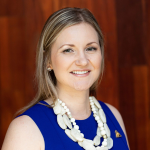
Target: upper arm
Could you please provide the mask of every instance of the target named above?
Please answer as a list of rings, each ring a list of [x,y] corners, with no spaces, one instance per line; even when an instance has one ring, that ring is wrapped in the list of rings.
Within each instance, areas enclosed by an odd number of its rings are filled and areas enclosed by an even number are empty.
[[[128,144],[128,140],[125,128],[123,120],[119,112],[116,108],[109,104],[105,103],[109,108],[112,112],[119,123],[126,137],[127,141]],[[129,147],[129,144],[128,145]]]
[[[43,143],[42,135],[40,131],[34,122],[30,117],[24,115],[24,116],[19,117],[13,120],[9,127],[7,132],[6,135],[2,148],[2,150],[27,150],[25,149],[32,150],[40,150]]]

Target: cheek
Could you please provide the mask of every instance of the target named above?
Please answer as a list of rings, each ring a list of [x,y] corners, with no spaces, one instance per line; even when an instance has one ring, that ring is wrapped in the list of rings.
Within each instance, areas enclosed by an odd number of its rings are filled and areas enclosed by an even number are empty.
[[[52,64],[55,75],[58,80],[60,79],[58,78],[64,78],[64,73],[66,73],[68,71],[69,61],[68,59],[64,59],[63,57],[59,56],[54,56],[52,60]]]
[[[99,79],[101,71],[101,67],[102,59],[101,55],[98,56],[97,54],[97,58],[96,56],[94,60],[93,59],[94,63],[93,61],[94,65],[95,68],[93,69],[95,70],[93,76],[94,76],[93,80],[94,79],[93,83],[95,83],[95,81],[97,81]]]
[[[97,69],[95,70],[100,72],[101,69],[102,57],[100,53],[96,54],[98,55],[94,55],[96,56],[92,58],[94,59],[92,60],[94,68]]]
[[[58,57],[55,57],[52,62],[53,69],[56,77],[57,77],[57,73],[58,75],[61,71],[61,69],[65,68],[63,67],[64,63],[61,63],[63,62],[59,59],[56,58]]]

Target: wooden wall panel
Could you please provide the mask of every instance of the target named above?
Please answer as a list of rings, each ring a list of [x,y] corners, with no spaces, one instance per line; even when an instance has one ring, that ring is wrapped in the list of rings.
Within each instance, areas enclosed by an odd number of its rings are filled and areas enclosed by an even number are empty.
[[[144,149],[148,149],[150,145],[148,141],[149,139],[148,135],[150,134],[149,127],[149,122],[150,118],[145,116],[149,116],[149,109],[149,86],[150,88],[149,79],[149,72],[150,68],[148,62],[150,56],[149,50],[147,46],[148,40],[146,40],[148,35],[147,30],[148,32],[148,18],[146,18],[149,7],[147,6],[148,0],[135,0],[129,1],[131,0],[122,1],[116,0],[117,27],[118,47],[118,60],[119,89],[120,109],[122,116],[123,116],[127,131],[130,145],[131,149],[135,149],[137,150]]]
[[[100,1],[96,0],[97,3],[93,3],[93,7],[92,11],[97,19],[103,32],[105,41],[105,68],[103,77],[102,82],[99,87],[97,92],[98,98],[99,99],[103,101],[107,102],[114,105],[115,107],[119,108],[118,89],[118,74],[117,70],[118,68],[117,49],[117,42],[116,21],[115,2],[114,0],[108,1],[102,0]]]
[[[94,15],[98,21],[103,32],[105,40],[105,69],[103,79],[97,91],[97,95],[98,99],[111,104],[121,111],[126,128],[130,146],[132,150],[139,150],[143,149],[147,150],[150,146],[149,140],[150,138],[150,111],[149,107],[150,103],[150,46],[150,14],[150,2],[147,0],[128,0],[124,1],[116,0],[42,0],[15,0],[11,1],[5,0],[0,0],[0,34],[1,32],[0,41],[0,136],[0,146],[1,146],[4,136],[15,112],[32,100],[35,94],[36,88],[34,84],[35,62],[35,52],[38,39],[43,26],[50,14],[61,8],[68,7],[80,7],[88,8]]]
[[[2,0],[0,2],[0,8],[1,6],[0,12],[0,16],[8,16],[6,17],[11,16],[19,16],[23,15],[24,9],[24,1],[22,0],[18,1],[20,0],[15,0],[11,1],[5,0],[6,1]]]
[[[135,124],[135,106],[133,99],[134,101],[134,92],[133,87],[134,85],[133,80],[132,67],[120,67],[119,70],[119,94],[120,110],[122,116],[124,120],[125,125],[127,132],[128,137],[131,150],[137,148],[136,143],[136,137],[137,139]]]
[[[12,16],[9,18],[5,18],[7,17],[0,18],[0,25],[2,33],[1,37],[0,38],[0,44],[2,47],[0,54],[1,54],[0,64],[1,72],[1,102],[0,100],[1,105],[1,109],[2,115],[6,114],[1,118],[5,120],[7,118],[12,119],[13,114],[16,110],[17,106],[20,103],[14,103],[16,98],[16,101],[20,99],[23,107],[24,93],[24,85],[21,81],[25,78],[24,73],[24,69],[25,63],[24,58],[23,51],[25,47],[26,46],[22,47],[21,44],[23,45],[24,43],[24,35],[22,31],[23,24],[23,20],[21,18],[17,17],[12,17]],[[2,121],[1,126],[3,128],[1,129],[3,137],[8,126],[6,126],[5,121]]]
[[[144,66],[134,66],[133,70],[134,82],[134,93],[135,97],[134,101],[135,107],[135,114],[136,118],[135,119],[135,123],[133,124],[137,125],[136,128],[136,136],[140,135],[141,136],[137,138],[137,143],[136,143],[139,150],[144,149],[148,149],[150,145],[149,142],[150,137],[149,133],[149,123],[148,125],[149,117],[149,101],[148,84],[148,67],[143,65]]]

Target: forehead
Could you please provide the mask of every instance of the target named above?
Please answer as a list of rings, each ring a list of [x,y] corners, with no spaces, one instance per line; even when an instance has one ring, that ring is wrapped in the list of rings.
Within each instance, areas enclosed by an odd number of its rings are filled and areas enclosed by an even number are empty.
[[[89,24],[87,23],[79,23],[81,24],[77,24],[66,28],[62,31],[61,32],[54,43],[55,44],[59,45],[60,46],[62,44],[68,44],[66,43],[74,44],[78,44],[80,43],[85,44],[89,42],[97,42],[97,44],[99,40],[98,38],[98,34],[94,28]]]

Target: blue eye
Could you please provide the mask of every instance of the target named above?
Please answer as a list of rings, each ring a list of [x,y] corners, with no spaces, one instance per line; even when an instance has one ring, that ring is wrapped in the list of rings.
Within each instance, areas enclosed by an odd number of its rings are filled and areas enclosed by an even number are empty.
[[[66,49],[62,52],[65,53],[69,53],[74,51],[71,49]]]
[[[85,50],[90,51],[96,51],[98,49],[94,47],[90,47]]]

